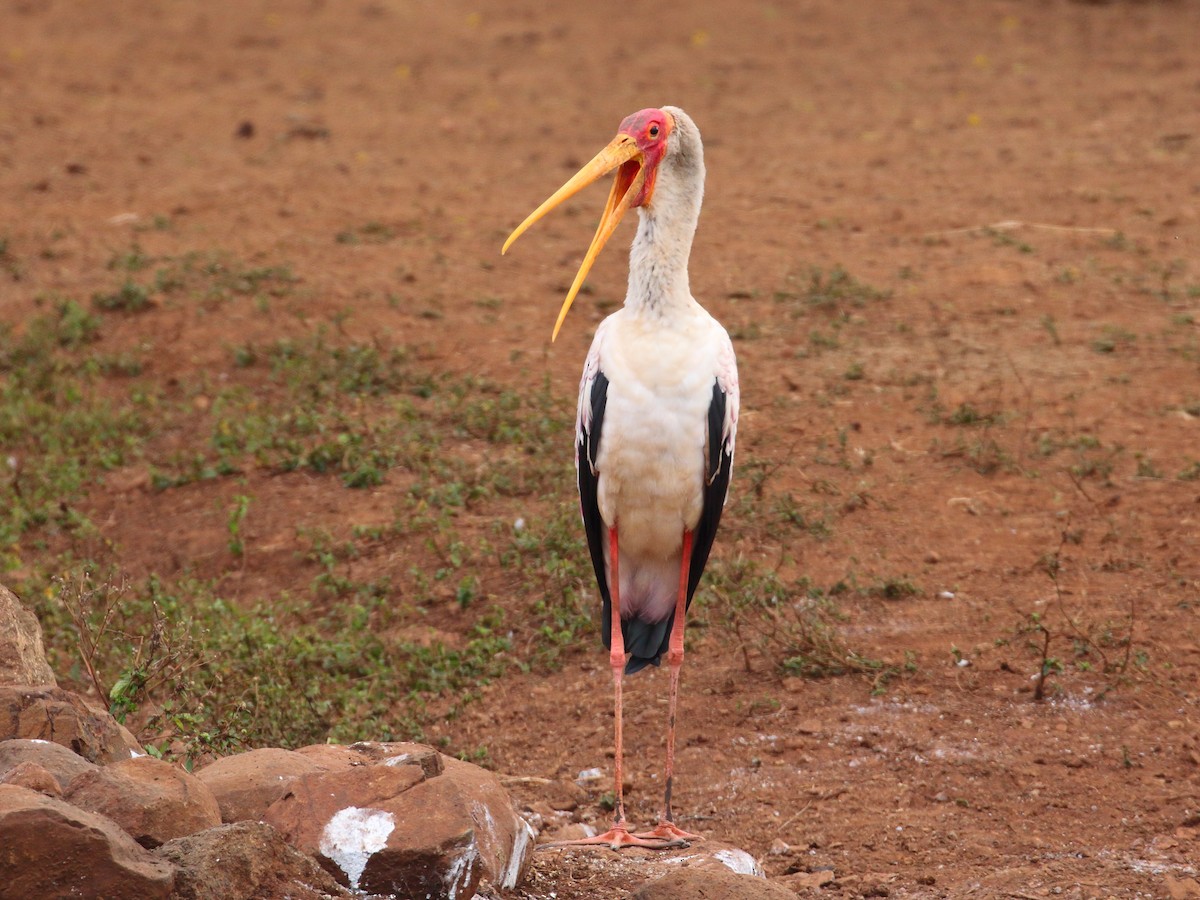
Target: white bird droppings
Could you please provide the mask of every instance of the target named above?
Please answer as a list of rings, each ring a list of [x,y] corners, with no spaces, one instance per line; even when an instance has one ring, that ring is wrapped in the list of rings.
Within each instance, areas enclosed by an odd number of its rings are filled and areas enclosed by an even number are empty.
[[[458,900],[458,893],[470,879],[471,869],[479,857],[479,850],[477,845],[473,840],[457,858],[453,860],[444,878],[445,883],[449,900]]]
[[[500,889],[511,889],[516,887],[522,865],[534,838],[534,833],[531,827],[519,814],[516,818],[516,831],[507,866],[499,885]]]
[[[376,809],[348,807],[335,814],[325,826],[319,844],[320,853],[335,863],[346,875],[353,890],[359,891],[359,881],[367,863],[372,855],[385,847],[388,838],[395,827],[395,816],[391,813]]]
[[[765,873],[754,858],[748,852],[738,849],[723,849],[714,852],[713,857],[736,873],[751,875],[758,877],[765,877]]]

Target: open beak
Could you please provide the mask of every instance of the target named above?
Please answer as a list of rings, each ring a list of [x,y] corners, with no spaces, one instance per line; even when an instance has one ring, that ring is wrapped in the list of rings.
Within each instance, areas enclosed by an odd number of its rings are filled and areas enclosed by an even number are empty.
[[[596,232],[558,315],[552,335],[552,342],[557,336],[567,313],[598,255],[631,205],[633,198],[639,196],[646,177],[646,171],[641,151],[632,136],[623,133],[618,135],[587,164],[523,221],[512,233],[503,245],[502,254],[533,224],[554,208],[615,169],[617,173]]]

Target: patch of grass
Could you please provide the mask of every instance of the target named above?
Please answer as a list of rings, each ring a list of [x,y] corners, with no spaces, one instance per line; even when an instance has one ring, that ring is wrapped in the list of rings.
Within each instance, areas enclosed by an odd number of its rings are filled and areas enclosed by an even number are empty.
[[[919,587],[906,576],[882,578],[866,590],[869,595],[889,600],[897,600],[921,595]]]
[[[23,275],[23,268],[16,256],[11,252],[11,242],[8,236],[0,234],[0,272],[4,273],[13,281],[19,281]]]
[[[1034,252],[1032,246],[1016,237],[1008,230],[991,227],[986,227],[980,230],[983,235],[989,237],[996,246],[1005,247],[1012,247],[1025,254]]]
[[[954,410],[944,416],[942,422],[947,425],[968,427],[981,426],[989,426],[1001,424],[1004,418],[1002,413],[996,412],[984,412],[969,402],[963,402]]]
[[[775,300],[793,305],[793,315],[800,315],[810,309],[829,312],[861,307],[870,302],[888,299],[891,295],[890,291],[878,289],[856,278],[838,264],[827,272],[815,267],[808,271],[807,282],[775,292]],[[789,282],[801,281],[799,277],[791,276]]]
[[[1200,480],[1200,460],[1193,460],[1181,470],[1176,477],[1180,480],[1187,481],[1191,481]]]
[[[117,311],[122,312],[140,312],[150,308],[152,304],[150,296],[146,288],[131,281],[126,281],[116,291],[109,293],[98,293],[93,296],[92,301],[93,306],[101,310],[109,312]]]
[[[397,236],[394,229],[386,225],[376,222],[369,222],[357,227],[340,231],[335,236],[336,243],[349,245],[362,244],[380,244],[389,242]]]
[[[868,676],[877,689],[905,671],[906,666],[869,658],[848,647],[838,632],[838,625],[845,620],[835,602],[835,596],[845,588],[839,584],[825,592],[805,580],[790,583],[782,581],[777,574],[743,558],[718,563],[709,574],[707,591],[717,598],[716,607],[737,639],[747,670],[752,670],[754,659],[762,659],[778,673],[814,678],[856,674]]]
[[[1116,326],[1106,325],[1102,327],[1101,336],[1091,342],[1092,349],[1097,353],[1110,354],[1131,347],[1137,339],[1135,334]]]
[[[352,603],[315,618],[303,605],[285,597],[246,610],[218,595],[210,584],[185,580],[170,586],[153,577],[135,586],[82,578],[73,585],[59,586],[44,603],[41,617],[61,631],[69,620],[79,636],[82,655],[72,660],[66,647],[52,646],[58,669],[79,677],[83,666],[116,715],[153,737],[148,746],[158,755],[187,759],[249,743],[293,747],[330,740],[347,743],[364,738],[395,740],[420,738],[426,700],[435,695],[458,692],[493,678],[505,669],[510,646],[501,609],[493,607],[474,622],[460,647],[418,644],[390,634],[388,604]]]
[[[101,321],[71,300],[56,300],[52,312],[33,319],[22,336],[0,329],[0,443],[6,453],[0,485],[0,560],[5,570],[21,564],[20,542],[32,531],[43,528],[56,532],[85,530],[89,524],[74,508],[86,485],[103,471],[116,468],[138,457],[148,427],[143,410],[130,398],[122,402],[108,398],[97,388],[86,346],[98,338]]]

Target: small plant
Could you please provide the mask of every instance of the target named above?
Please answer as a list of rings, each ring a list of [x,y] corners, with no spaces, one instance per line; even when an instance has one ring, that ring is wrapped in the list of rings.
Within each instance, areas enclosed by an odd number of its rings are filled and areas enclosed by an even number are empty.
[[[795,309],[794,314],[800,315],[807,309],[830,311],[842,310],[848,307],[860,307],[871,301],[883,300],[892,296],[890,291],[878,289],[857,279],[838,264],[826,273],[817,267],[809,270],[807,283],[798,289],[779,290],[775,294],[775,299],[780,302],[801,301],[801,305]],[[788,281],[797,280],[791,276]]]
[[[1133,652],[1134,608],[1131,602],[1127,628],[1123,636],[1116,635],[1108,624],[1097,626],[1086,622],[1068,608],[1062,581],[1064,565],[1063,551],[1068,544],[1079,543],[1080,538],[1069,521],[1063,527],[1057,549],[1041,556],[1038,565],[1051,581],[1054,591],[1053,603],[1048,610],[1025,613],[1016,633],[1027,638],[1026,645],[1038,658],[1037,674],[1034,679],[1033,699],[1040,702],[1045,699],[1051,676],[1062,676],[1068,669],[1060,657],[1052,652],[1052,648],[1069,643],[1075,672],[1090,673],[1096,668],[1093,658],[1099,666],[1099,672],[1107,678],[1105,686],[1096,696],[1100,700],[1123,679],[1129,668]],[[1105,649],[1115,647],[1120,651],[1118,657],[1110,657]]]
[[[868,658],[847,647],[838,633],[837,625],[841,618],[833,599],[841,591],[838,585],[825,592],[804,581],[788,584],[779,580],[775,573],[763,570],[749,561],[739,560],[714,567],[707,589],[719,599],[719,606],[738,642],[747,671],[753,670],[753,657],[760,656],[781,673],[814,678],[851,674],[867,675],[876,690],[905,670],[904,666]]]
[[[890,600],[897,600],[920,595],[920,590],[917,585],[905,576],[898,578],[884,578],[868,590],[869,594]]]
[[[227,516],[228,548],[234,557],[240,559],[244,557],[243,524],[251,503],[252,498],[245,495],[236,495],[233,499],[233,504]]]
[[[140,312],[148,309],[152,305],[149,293],[140,285],[132,281],[127,281],[114,292],[106,294],[94,294],[92,302],[94,307],[103,311]]]
[[[1093,350],[1098,353],[1105,354],[1111,354],[1131,346],[1136,340],[1136,335],[1124,329],[1110,325],[1105,325],[1102,329],[1101,336],[1093,340],[1091,344]]]
[[[996,246],[1016,248],[1019,252],[1027,254],[1033,252],[1033,247],[1029,244],[1017,238],[1007,230],[994,227],[985,227],[980,232],[986,236],[990,237]]]
[[[116,254],[108,261],[107,268],[111,271],[117,271],[130,273],[140,271],[149,267],[154,260],[144,253],[138,244],[134,242],[128,251]]]

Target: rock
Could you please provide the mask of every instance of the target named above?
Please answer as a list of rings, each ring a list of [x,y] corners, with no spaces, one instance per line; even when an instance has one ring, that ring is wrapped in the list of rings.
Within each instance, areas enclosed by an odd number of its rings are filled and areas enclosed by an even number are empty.
[[[295,751],[325,769],[331,769],[372,764],[398,765],[407,764],[418,765],[425,773],[426,777],[434,777],[442,772],[442,755],[432,748],[425,745],[408,742],[359,742],[349,746],[324,744],[320,745],[310,745]]]
[[[574,812],[588,801],[588,792],[572,781],[527,777],[507,776],[500,779],[501,783],[514,799],[523,806],[531,809],[536,805],[543,805],[553,811]]]
[[[474,823],[484,876],[494,887],[504,890],[515,888],[525,874],[535,835],[524,819],[517,813],[507,792],[495,775],[478,766],[452,758],[443,758],[444,779],[453,779],[456,791],[470,811]]]
[[[705,840],[695,844],[689,849],[677,856],[672,861],[686,864],[692,868],[724,868],[737,874],[750,875],[760,878],[764,877],[764,871],[755,858],[745,850],[715,840]]]
[[[835,876],[833,871],[828,869],[816,870],[818,871],[796,873],[782,877],[779,881],[796,892],[804,890],[819,888],[833,881]]]
[[[631,900],[795,900],[795,892],[758,876],[741,874],[719,867],[688,867],[645,884],[630,895]]]
[[[285,900],[326,900],[330,898],[347,898],[355,896],[339,884],[311,858],[290,847],[276,830],[262,822],[241,822],[219,826],[190,836],[172,839],[157,850],[157,855],[179,867],[172,900]]]
[[[50,772],[56,780],[59,794],[77,776],[96,768],[95,764],[88,761],[76,753],[59,744],[41,740],[12,739],[0,742],[0,779],[7,780],[6,773],[25,763],[35,764]]]
[[[559,827],[548,829],[541,834],[541,839],[548,843],[566,842],[579,840],[595,836],[598,832],[596,828],[585,823],[567,823]]]
[[[35,615],[24,607],[15,595],[4,586],[0,584],[0,685],[58,686],[55,677],[46,659],[40,624]]]
[[[432,747],[410,742],[358,742],[348,748],[372,763],[391,766],[402,765],[418,765],[428,779],[443,773],[446,758]]]
[[[219,806],[222,822],[260,821],[268,807],[283,795],[292,781],[299,776],[323,771],[327,768],[314,759],[297,752],[278,748],[263,748],[220,759],[200,769],[196,775],[212,792]]]
[[[0,896],[14,898],[47,898],[73,896],[103,897],[107,900],[149,900],[169,897],[174,886],[175,866],[140,847],[112,821],[17,785],[0,785],[0,839],[4,876]]]
[[[263,820],[279,829],[289,843],[314,857],[341,882],[358,891],[405,896],[470,897],[485,876],[497,888],[515,887],[524,871],[532,843],[532,830],[517,814],[507,794],[496,778],[479,767],[412,749],[397,752],[398,744],[300,751],[307,756],[342,768],[296,777],[286,793],[267,810]]]
[[[19,685],[0,685],[0,742],[12,739],[36,739],[60,744],[92,763],[104,764],[130,758],[144,752],[134,737],[109,714],[92,708],[77,694],[55,687]]]
[[[444,884],[448,878],[454,886],[465,877],[470,888],[461,894],[470,897],[479,876],[477,855],[464,866],[459,863],[474,843],[471,825],[463,815],[455,818],[435,801],[415,809],[400,801],[413,787],[426,781],[420,766],[361,765],[297,777],[283,796],[267,810],[263,820],[278,829],[292,846],[314,857],[344,885],[370,893],[388,893],[445,895]]]
[[[221,824],[221,814],[216,800],[207,786],[196,777],[167,762],[146,756],[122,761],[84,773],[71,781],[64,793],[64,799],[82,809],[108,817],[118,824],[142,846],[152,849],[169,840],[202,831]]]
[[[19,763],[0,776],[0,783],[15,785],[27,788],[51,797],[59,798],[62,794],[62,789],[59,781],[49,770],[37,763],[28,760]]]
[[[1164,881],[1168,897],[1172,900],[1191,900],[1191,898],[1200,898],[1200,884],[1193,878],[1166,874]]]
[[[370,762],[362,755],[344,745],[324,744],[306,746],[295,751],[316,763],[320,769],[327,770],[357,766],[366,765]]]

